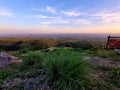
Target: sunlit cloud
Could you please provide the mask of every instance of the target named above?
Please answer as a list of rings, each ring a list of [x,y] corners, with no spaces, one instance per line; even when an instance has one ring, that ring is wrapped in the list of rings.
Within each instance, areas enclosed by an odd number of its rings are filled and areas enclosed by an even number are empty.
[[[73,21],[75,24],[91,24],[93,22],[89,20],[79,19],[78,19]]]
[[[42,21],[38,22],[41,24],[48,25],[54,24],[52,25],[57,24],[69,24],[69,21],[68,20],[58,19],[53,19],[55,20],[50,20]]]
[[[40,14],[35,14],[37,15],[27,15],[28,18],[32,18],[43,19],[57,19],[61,17],[59,16],[48,16]]]
[[[75,16],[79,16],[85,14],[85,13],[77,11],[68,11],[62,10],[61,13],[67,16],[74,17]]]
[[[112,23],[116,22],[120,22],[120,11],[115,11],[119,8],[115,9],[109,10],[108,9],[104,9],[92,15],[93,16],[97,17],[97,18],[101,19],[102,22],[107,23],[111,23],[112,21]]]
[[[13,17],[14,16],[12,12],[6,9],[2,8],[0,8],[0,16],[5,17]]]
[[[49,6],[48,7],[47,5],[46,10],[52,13],[56,13],[56,10]]]
[[[33,11],[40,12],[47,12],[54,13],[54,14],[58,12],[53,8],[51,6],[47,6],[44,8],[34,8],[30,9]]]
[[[67,19],[63,18],[59,18],[57,19],[53,19],[41,21],[38,21],[38,23],[46,25],[53,25],[57,24],[62,25],[66,24],[71,25],[81,25],[82,24],[87,25],[92,23],[93,22],[89,20],[79,19]]]

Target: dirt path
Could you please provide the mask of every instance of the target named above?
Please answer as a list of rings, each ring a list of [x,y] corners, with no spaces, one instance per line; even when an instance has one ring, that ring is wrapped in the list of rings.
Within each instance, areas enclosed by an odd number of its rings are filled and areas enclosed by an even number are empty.
[[[120,62],[118,61],[111,60],[106,58],[94,57],[93,59],[92,57],[91,63],[95,65],[99,65],[113,67],[119,67],[120,66]]]

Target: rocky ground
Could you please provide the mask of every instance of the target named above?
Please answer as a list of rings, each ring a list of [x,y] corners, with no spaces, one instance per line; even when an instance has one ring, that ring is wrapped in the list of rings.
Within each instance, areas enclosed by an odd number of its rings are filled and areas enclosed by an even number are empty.
[[[5,66],[10,64],[13,63],[19,63],[23,61],[19,59],[18,58],[11,55],[7,53],[3,52],[1,52],[0,55],[0,68],[5,67]]]
[[[87,61],[93,66],[97,67],[97,69],[95,69],[91,75],[91,76],[97,80],[99,81],[97,82],[101,81],[99,82],[103,84],[100,84],[104,86],[108,89],[102,89],[105,90],[120,90],[120,86],[119,86],[120,84],[118,84],[118,86],[117,87],[113,87],[112,89],[109,88],[108,79],[109,78],[111,77],[110,73],[112,69],[113,68],[120,67],[120,61],[117,61],[106,58],[102,58],[97,56],[98,57],[94,56],[96,57],[91,57],[85,56],[87,57],[82,58]],[[24,90],[36,90],[35,88],[37,88],[37,90],[47,90],[51,90],[47,83],[47,78],[48,78],[44,73],[44,72],[42,73],[36,77],[30,78],[19,78],[17,77],[11,80],[4,81],[4,82],[0,90],[8,90],[8,86],[9,87],[21,84],[21,87],[24,82],[25,87],[24,85]],[[7,53],[3,52],[1,52],[0,55],[0,68],[3,68],[12,63],[21,63],[22,61],[22,60]],[[120,78],[119,78],[114,82],[118,83],[120,83]],[[14,87],[14,89],[9,89],[12,90],[21,90]],[[93,90],[102,90],[98,88],[100,87],[97,87]],[[42,84],[39,84],[40,83]],[[112,88],[112,85],[111,86]]]

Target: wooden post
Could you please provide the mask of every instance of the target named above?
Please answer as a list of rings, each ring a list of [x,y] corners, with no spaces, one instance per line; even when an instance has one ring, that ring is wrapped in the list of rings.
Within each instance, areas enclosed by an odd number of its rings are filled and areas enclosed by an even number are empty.
[[[108,38],[106,48],[108,49],[109,48],[109,44],[110,36],[108,36]]]

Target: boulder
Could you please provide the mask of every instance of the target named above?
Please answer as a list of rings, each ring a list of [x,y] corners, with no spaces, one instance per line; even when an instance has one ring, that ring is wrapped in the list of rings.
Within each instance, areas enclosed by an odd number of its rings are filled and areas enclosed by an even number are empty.
[[[18,63],[22,62],[22,60],[17,58],[18,57],[15,57],[7,53],[3,52],[1,52],[0,55],[0,68],[1,68],[9,64],[14,63]]]

